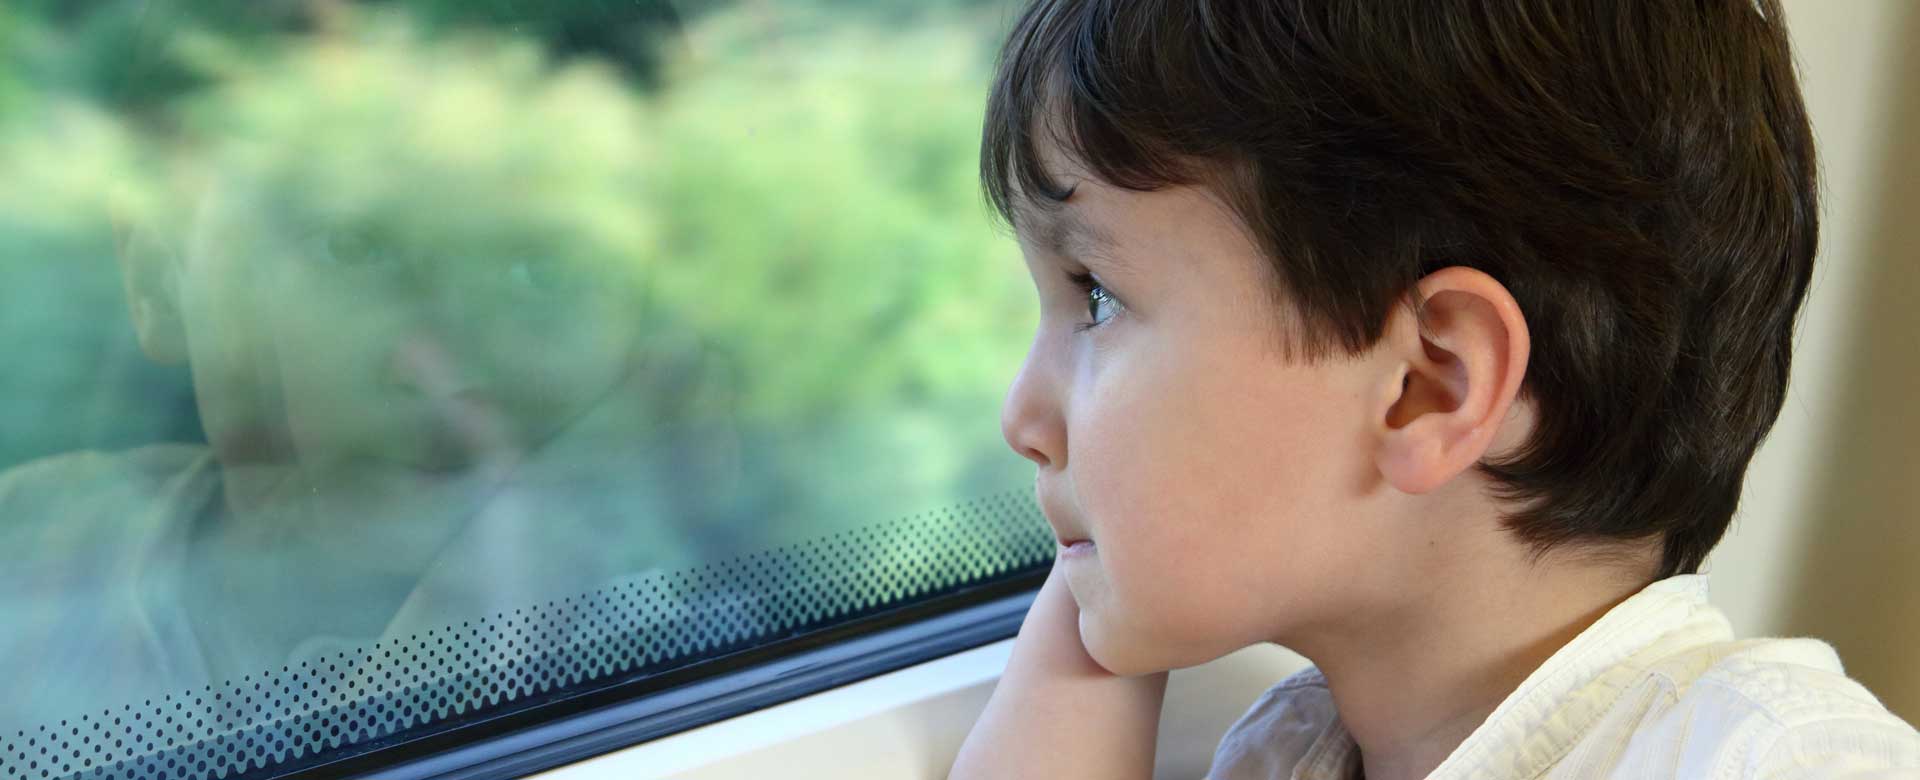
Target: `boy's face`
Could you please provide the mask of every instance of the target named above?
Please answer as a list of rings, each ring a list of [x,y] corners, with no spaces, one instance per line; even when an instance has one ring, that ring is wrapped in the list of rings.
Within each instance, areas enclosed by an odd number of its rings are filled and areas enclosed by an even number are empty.
[[[229,193],[204,212],[194,250],[181,260],[179,307],[208,436],[229,465],[298,462],[308,471],[457,473],[489,458],[515,457],[539,445],[607,393],[623,376],[634,341],[633,302],[583,261],[538,252],[488,253],[402,241],[340,225],[293,231],[241,193]]]
[[[1055,213],[1028,208],[1016,228],[1043,307],[1038,333],[1003,408],[1003,431],[1012,448],[1038,464],[1036,494],[1061,539],[1090,538],[1093,552],[1061,561],[1080,611],[1081,638],[1094,658],[1113,673],[1134,674],[1195,665],[1333,618],[1386,579],[1370,572],[1393,564],[1392,549],[1411,541],[1386,534],[1370,499],[1382,496],[1368,417],[1381,372],[1364,358],[1311,365],[1287,361],[1280,351],[1282,320],[1271,301],[1271,270],[1228,211],[1199,188],[1176,188],[1142,194],[1106,185],[1045,149],[1056,182],[1077,189]],[[1092,273],[1119,304],[1086,294],[1069,280],[1079,270]]]

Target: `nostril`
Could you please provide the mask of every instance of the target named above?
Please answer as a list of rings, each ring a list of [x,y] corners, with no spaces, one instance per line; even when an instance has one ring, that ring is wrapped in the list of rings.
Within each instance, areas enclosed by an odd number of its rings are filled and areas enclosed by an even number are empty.
[[[1020,447],[1016,446],[1015,449],[1021,456],[1030,460],[1041,466],[1047,465],[1045,456],[1038,451],[1028,447]]]
[[[1051,450],[1047,445],[1048,441],[1044,419],[1028,416],[1010,416],[1004,419],[1002,428],[1003,436],[1011,449],[1024,458],[1042,467],[1050,466],[1052,459],[1047,453]]]
[[[1008,437],[1009,445],[1017,454],[1043,468],[1050,466],[1052,460],[1041,448],[1027,444],[1028,438],[1021,435],[1019,431],[1015,431],[1013,435]]]

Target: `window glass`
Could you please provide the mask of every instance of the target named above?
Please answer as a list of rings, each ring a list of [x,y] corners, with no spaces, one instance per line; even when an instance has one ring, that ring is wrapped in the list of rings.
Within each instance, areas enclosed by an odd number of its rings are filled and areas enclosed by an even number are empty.
[[[1046,565],[1054,544],[1031,499],[1032,468],[1001,441],[997,409],[1037,317],[1016,246],[990,223],[975,173],[984,90],[1008,9],[999,0],[15,0],[0,5],[0,607],[0,777],[194,777],[282,771],[808,633],[849,619]]]

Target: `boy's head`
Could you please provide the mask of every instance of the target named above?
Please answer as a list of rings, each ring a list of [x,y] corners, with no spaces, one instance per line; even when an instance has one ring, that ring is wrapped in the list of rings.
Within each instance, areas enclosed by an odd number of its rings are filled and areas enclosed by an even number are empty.
[[[174,246],[129,247],[122,260],[137,330],[151,357],[190,365],[206,434],[223,463],[233,467],[300,464],[306,471],[460,473],[495,458],[515,458],[540,445],[601,400],[623,379],[637,335],[640,299],[597,258],[581,256],[563,241],[513,241],[528,233],[495,212],[493,223],[449,227],[397,203],[336,219],[307,219],[270,188],[238,177],[219,181],[201,196]],[[427,202],[446,202],[448,193],[422,193]]]
[[[238,70],[183,111],[190,133],[153,156],[172,164],[122,210],[130,238],[122,263],[135,323],[145,350],[159,361],[189,364],[207,437],[226,467],[298,465],[312,478],[462,474],[536,450],[618,395],[641,356],[647,334],[647,258],[653,227],[645,200],[649,155],[639,121],[616,78],[586,67],[554,70],[519,49],[447,44],[433,49],[400,35],[368,35],[351,47],[315,42]]]
[[[981,167],[990,198],[1018,233],[1043,301],[1041,331],[1007,401],[1003,426],[1013,447],[1039,464],[1039,500],[1061,535],[1093,538],[1096,553],[1067,562],[1090,650],[1114,671],[1177,667],[1337,621],[1344,612],[1390,603],[1439,568],[1520,549],[1522,563],[1612,564],[1646,578],[1696,571],[1731,521],[1747,464],[1780,408],[1787,386],[1793,325],[1811,275],[1817,232],[1814,150],[1777,1],[1540,3],[1513,1],[1234,3],[1211,0],[1038,0],[1014,24],[989,101]],[[1485,542],[1467,520],[1491,515],[1500,542]]]

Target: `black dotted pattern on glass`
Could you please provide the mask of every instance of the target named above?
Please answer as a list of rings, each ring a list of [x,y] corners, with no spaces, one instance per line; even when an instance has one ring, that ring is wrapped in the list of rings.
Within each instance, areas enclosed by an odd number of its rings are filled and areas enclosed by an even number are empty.
[[[585,690],[640,679],[716,656],[802,634],[917,599],[929,598],[1050,562],[1056,544],[1028,488],[691,570],[639,577],[590,593],[480,618],[292,667],[0,735],[0,780],[48,780],[52,778],[230,778],[270,776],[372,749],[368,743],[388,744],[435,733],[447,723],[513,711]]]

